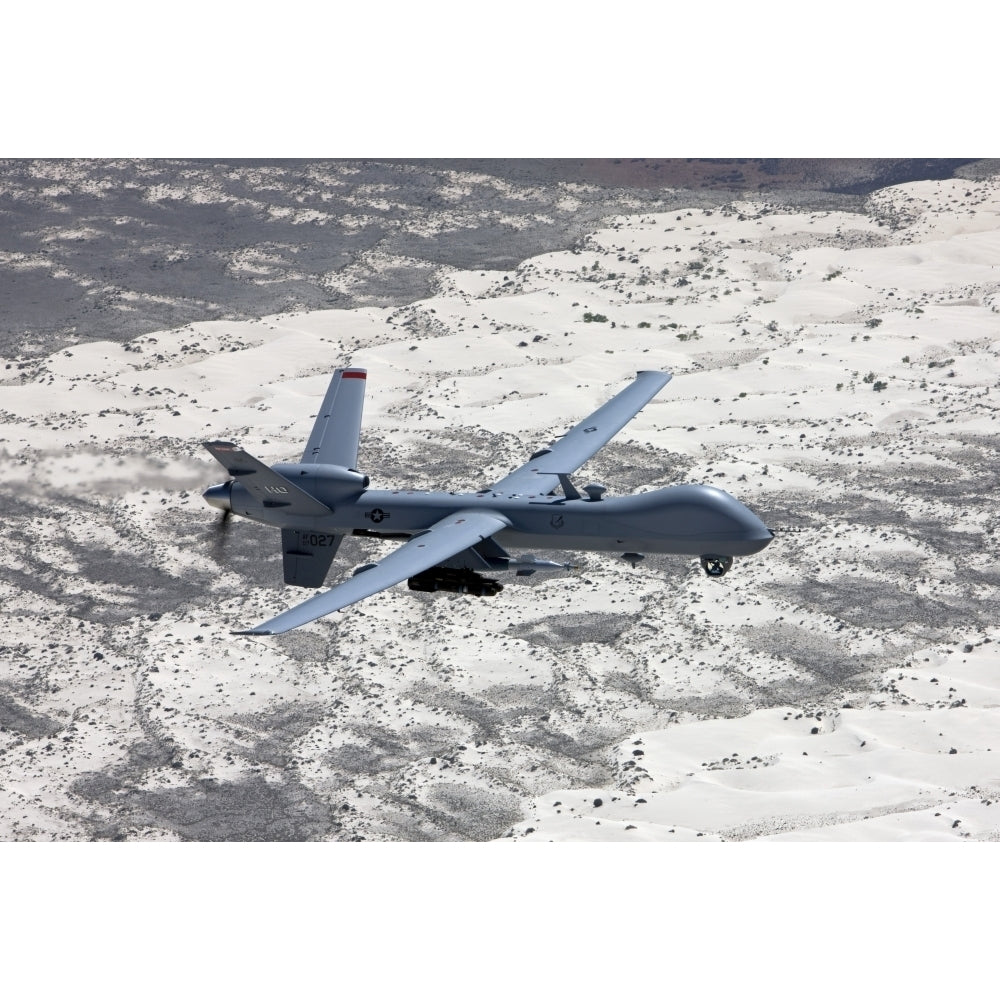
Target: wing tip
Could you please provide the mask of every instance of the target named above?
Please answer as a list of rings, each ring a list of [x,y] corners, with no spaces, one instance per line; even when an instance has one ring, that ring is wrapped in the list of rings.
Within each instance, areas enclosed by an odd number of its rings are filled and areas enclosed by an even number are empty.
[[[277,633],[269,629],[258,627],[258,628],[247,630],[234,630],[229,633],[232,635],[273,635]]]

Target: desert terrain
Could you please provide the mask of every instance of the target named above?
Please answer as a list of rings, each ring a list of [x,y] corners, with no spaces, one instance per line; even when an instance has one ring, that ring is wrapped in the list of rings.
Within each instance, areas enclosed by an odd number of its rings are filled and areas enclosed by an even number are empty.
[[[469,166],[432,172],[433,212],[400,209],[398,166],[344,165],[311,179],[307,207],[268,201],[267,166],[214,185],[207,167],[178,194],[165,175],[136,186],[122,231],[161,226],[171,199],[213,233],[247,227],[211,253],[168,233],[146,256],[74,207],[60,215],[60,189],[99,205],[106,167],[51,167],[6,178],[4,205],[21,212],[1,262],[21,314],[5,321],[0,373],[0,596],[0,838],[5,840],[392,841],[996,840],[1000,828],[1000,606],[997,398],[1000,385],[1000,176],[989,167],[863,191],[781,199],[769,190],[601,188],[597,181],[497,177]],[[649,367],[673,372],[673,381],[574,478],[623,494],[687,481],[717,484],[751,507],[777,534],[773,544],[713,581],[691,560],[651,555],[636,568],[600,554],[538,553],[582,564],[579,572],[512,579],[496,598],[414,594],[400,586],[282,637],[232,636],[306,596],[283,585],[277,532],[235,518],[224,531],[200,492],[225,476],[199,442],[230,438],[268,464],[298,457],[333,369],[347,364],[369,369],[360,465],[375,486],[470,491],[501,477]],[[327,583],[392,550],[393,543],[347,538]],[[244,213],[283,228],[254,243]],[[59,310],[49,308],[53,282],[66,292]]]

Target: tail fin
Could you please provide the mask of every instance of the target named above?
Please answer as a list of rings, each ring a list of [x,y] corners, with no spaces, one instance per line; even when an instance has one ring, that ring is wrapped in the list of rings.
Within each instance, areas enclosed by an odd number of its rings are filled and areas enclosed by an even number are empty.
[[[356,467],[367,373],[364,368],[348,368],[335,371],[301,459],[303,464],[330,464],[352,469]]]
[[[281,530],[284,578],[286,584],[310,588],[318,588],[322,586],[338,548],[343,538],[342,534],[285,528]]]

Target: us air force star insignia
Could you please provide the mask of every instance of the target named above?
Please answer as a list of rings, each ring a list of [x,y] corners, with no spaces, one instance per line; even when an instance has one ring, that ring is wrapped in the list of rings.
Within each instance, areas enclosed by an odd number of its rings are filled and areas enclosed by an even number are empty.
[[[379,508],[376,508],[371,511],[367,512],[365,516],[375,523],[378,523],[390,516],[388,513]]]
[[[561,528],[564,523],[563,515],[560,514],[556,514],[552,516],[550,523],[553,528]]]

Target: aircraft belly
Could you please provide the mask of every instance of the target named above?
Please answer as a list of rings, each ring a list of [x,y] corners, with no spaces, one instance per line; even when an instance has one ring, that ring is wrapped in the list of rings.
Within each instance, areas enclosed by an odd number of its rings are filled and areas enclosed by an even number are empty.
[[[498,543],[506,548],[521,548],[621,552],[638,552],[648,554],[669,554],[695,556],[712,553],[737,556],[745,556],[759,552],[772,540],[770,536],[755,538],[724,532],[696,536],[684,535],[638,535],[626,533],[612,536],[582,535],[548,532],[544,534],[505,530],[495,536]]]

